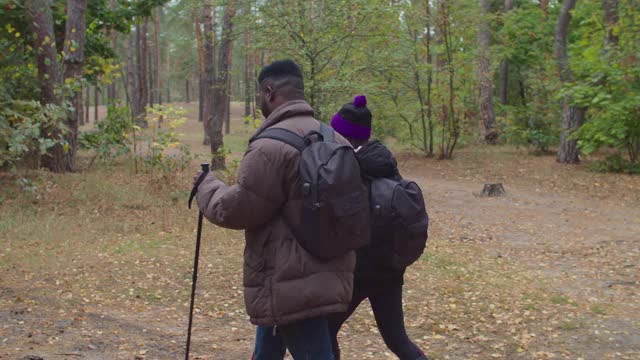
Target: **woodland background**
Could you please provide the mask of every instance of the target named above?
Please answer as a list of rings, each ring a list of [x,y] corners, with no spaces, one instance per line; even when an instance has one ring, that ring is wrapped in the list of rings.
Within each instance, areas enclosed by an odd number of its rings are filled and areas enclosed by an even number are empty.
[[[185,209],[192,178],[200,162],[213,162],[220,178],[232,183],[248,140],[263,119],[256,107],[256,76],[265,63],[290,57],[300,64],[305,76],[306,97],[324,122],[356,94],[366,94],[374,119],[374,135],[384,141],[397,155],[401,174],[422,186],[430,217],[430,236],[425,255],[407,270],[404,291],[405,320],[410,337],[433,359],[640,359],[640,246],[640,163],[640,3],[636,0],[447,0],[412,1],[350,0],[226,0],[0,0],[0,357],[11,359],[174,359],[184,357],[197,212]],[[202,359],[249,359],[256,329],[248,322],[242,296],[243,233],[204,224],[191,356]],[[394,359],[382,342],[368,304],[363,304],[341,331],[340,339],[345,359]],[[504,183],[506,196],[478,197],[484,183]]]

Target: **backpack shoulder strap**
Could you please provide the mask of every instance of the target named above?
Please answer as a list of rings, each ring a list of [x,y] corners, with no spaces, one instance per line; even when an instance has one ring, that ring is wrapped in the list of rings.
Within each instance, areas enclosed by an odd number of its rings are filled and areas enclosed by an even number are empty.
[[[306,145],[302,137],[295,133],[289,130],[282,128],[268,128],[250,141],[252,142],[259,139],[271,139],[280,141],[285,143],[295,148],[299,151],[303,151]]]
[[[323,123],[320,123],[320,133],[322,136],[325,142],[335,142],[335,134],[334,130],[330,127]]]

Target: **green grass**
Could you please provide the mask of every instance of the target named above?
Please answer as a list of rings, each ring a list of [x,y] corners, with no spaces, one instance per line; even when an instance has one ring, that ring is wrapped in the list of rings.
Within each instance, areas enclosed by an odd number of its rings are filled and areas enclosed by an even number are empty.
[[[574,322],[565,322],[558,326],[559,331],[560,330],[567,331],[575,330],[579,328],[580,327],[578,323]]]
[[[577,303],[566,296],[562,295],[555,295],[550,298],[550,300],[553,304],[560,305],[568,305],[577,306]]]
[[[162,243],[158,241],[154,240],[128,240],[117,245],[113,252],[113,253],[118,254],[128,254],[136,252],[141,252],[146,253],[153,249],[161,248]]]
[[[590,309],[591,309],[592,312],[598,315],[606,315],[606,309],[605,305],[601,304],[593,304]]]
[[[6,214],[2,213],[1,215],[0,213],[0,233],[5,234],[11,229],[15,227],[17,224],[17,222],[14,214]]]

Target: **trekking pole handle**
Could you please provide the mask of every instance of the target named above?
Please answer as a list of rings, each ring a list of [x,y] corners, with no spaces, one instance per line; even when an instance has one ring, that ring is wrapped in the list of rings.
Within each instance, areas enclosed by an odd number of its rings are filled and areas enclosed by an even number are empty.
[[[190,209],[191,207],[192,201],[195,196],[196,196],[198,189],[199,186],[209,172],[210,171],[209,167],[209,163],[201,163],[201,173],[199,177],[193,187],[188,201],[188,208]]]

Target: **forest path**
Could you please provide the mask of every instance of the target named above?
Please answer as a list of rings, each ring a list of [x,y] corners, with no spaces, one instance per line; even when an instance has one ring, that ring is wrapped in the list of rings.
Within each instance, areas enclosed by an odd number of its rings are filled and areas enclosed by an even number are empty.
[[[552,157],[534,157],[519,149],[470,146],[460,150],[451,162],[398,152],[401,173],[422,185],[431,219],[430,239],[425,255],[406,271],[404,298],[405,320],[410,337],[434,359],[636,359],[640,357],[639,256],[640,178],[613,174],[594,174],[581,167],[556,165]],[[47,359],[178,359],[183,357],[191,274],[196,213],[184,207],[192,176],[191,170],[169,174],[133,174],[130,164],[99,165],[84,173],[56,176],[44,173],[41,187],[48,189],[34,199],[6,194],[0,209],[0,355],[2,359],[23,359],[30,354]],[[200,359],[242,360],[250,358],[255,330],[246,317],[242,293],[243,232],[221,229],[207,223],[204,227],[192,348]],[[369,305],[365,302],[344,327],[340,339],[345,359],[394,359],[380,338]],[[208,148],[202,145],[202,124],[195,119],[196,104],[185,104],[189,120],[179,130],[195,155],[192,168],[208,157]],[[239,159],[254,128],[241,120],[242,104],[233,103],[232,133],[224,141],[232,151],[231,159]],[[475,197],[485,182],[502,181],[508,194],[499,198]]]

